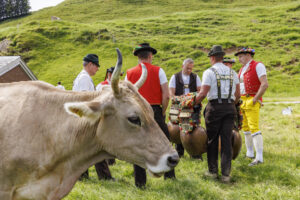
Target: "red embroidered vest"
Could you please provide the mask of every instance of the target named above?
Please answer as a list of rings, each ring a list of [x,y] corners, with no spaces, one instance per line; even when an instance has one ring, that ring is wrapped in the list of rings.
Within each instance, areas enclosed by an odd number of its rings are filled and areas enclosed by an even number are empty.
[[[139,90],[139,93],[152,105],[161,105],[162,103],[162,94],[159,77],[159,73],[160,67],[153,65],[149,63],[144,63],[147,69],[148,73],[147,79],[146,80]],[[142,68],[140,64],[132,68],[127,71],[127,80],[128,80],[134,84],[138,81],[140,77],[142,72]]]
[[[103,81],[99,84],[104,85],[109,85],[109,83],[106,79],[105,81]]]
[[[252,96],[255,96],[259,89],[261,84],[259,79],[257,75],[256,68],[256,67],[259,62],[252,60],[249,65],[248,69],[246,71],[243,76],[244,76],[244,82],[245,90],[246,94],[248,94]],[[239,79],[241,75],[241,73],[243,68],[241,68],[239,72]]]

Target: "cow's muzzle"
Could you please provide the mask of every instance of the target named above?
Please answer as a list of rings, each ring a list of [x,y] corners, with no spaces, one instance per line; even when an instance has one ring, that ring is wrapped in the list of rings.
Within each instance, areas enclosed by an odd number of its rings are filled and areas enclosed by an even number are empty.
[[[151,174],[153,174],[157,176],[161,176],[160,175],[173,169],[179,162],[179,160],[180,160],[177,152],[173,152],[175,153],[171,153],[165,154],[162,156],[161,157],[156,165],[154,165],[146,164],[147,168]]]
[[[167,159],[167,164],[170,168],[174,168],[179,162],[180,159],[177,153],[176,153],[172,155],[170,155]]]

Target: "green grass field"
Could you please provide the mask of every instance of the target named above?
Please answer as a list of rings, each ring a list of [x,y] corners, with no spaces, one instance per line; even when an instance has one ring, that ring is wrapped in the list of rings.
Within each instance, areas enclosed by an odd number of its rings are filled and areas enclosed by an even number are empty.
[[[203,155],[204,161],[191,159],[187,153],[176,168],[177,181],[170,180],[164,181],[163,178],[155,178],[148,176],[147,185],[145,190],[137,189],[134,184],[133,168],[131,164],[118,160],[116,165],[110,167],[112,174],[116,179],[116,182],[108,181],[99,181],[96,173],[94,167],[90,168],[91,179],[81,182],[77,182],[71,193],[65,199],[69,200],[80,199],[87,199],[91,200],[98,199],[145,199],[149,200],[164,199],[182,199],[191,200],[202,199],[206,200],[210,199],[215,200],[219,199],[236,200],[240,199],[259,200],[295,200],[299,199],[300,193],[300,104],[293,105],[291,104],[283,105],[267,104],[261,110],[261,128],[264,138],[264,164],[254,167],[247,166],[251,161],[245,157],[245,146],[243,141],[242,151],[237,159],[232,162],[232,184],[226,185],[219,182],[204,178],[203,175],[207,168],[206,154]],[[290,116],[283,116],[280,111],[287,106],[292,106],[294,113]]]
[[[21,55],[38,79],[54,84],[61,80],[66,89],[71,89],[73,81],[82,68],[82,58],[88,53],[95,53],[99,55],[101,68],[93,78],[95,84],[103,80],[106,69],[116,64],[116,55],[115,48],[120,48],[123,55],[123,71],[137,64],[137,59],[131,52],[138,43],[148,42],[159,51],[154,60],[154,64],[161,66],[169,77],[181,69],[182,61],[189,56],[195,60],[195,71],[201,77],[204,70],[210,67],[207,53],[213,44],[221,44],[228,55],[232,57],[239,47],[248,46],[256,50],[255,59],[264,63],[267,67],[269,86],[264,98],[266,102],[281,101],[300,101],[300,0],[213,0],[167,0],[163,1],[155,0],[66,0],[58,6],[44,9],[22,18],[0,22],[0,40],[7,39],[12,41],[7,53],[0,52],[0,55]],[[203,178],[203,173],[207,170],[206,153],[203,161],[193,160],[186,154],[176,169],[177,180],[173,181],[153,178],[148,176],[147,190],[138,189],[134,186],[133,165],[118,160],[116,165],[111,167],[112,174],[118,180],[114,182],[106,181],[98,181],[94,168],[90,168],[91,179],[83,182],[77,182],[72,191],[65,199],[69,200],[80,199],[177,199],[271,199],[300,199],[300,104],[293,105],[293,116],[283,116],[280,111],[288,105],[266,104],[261,111],[261,127],[264,137],[264,164],[251,168],[247,166],[250,161],[245,158],[245,147],[243,146],[240,156],[232,163],[232,172],[233,184],[227,185]],[[51,16],[59,16],[62,21],[51,21]],[[241,66],[238,62],[234,67],[237,71]]]
[[[291,0],[285,1],[274,0],[260,1],[254,1],[218,0],[214,1],[200,0],[190,0],[186,1],[172,0],[163,1],[151,0],[97,0],[93,1],[79,0],[67,0],[55,7],[44,9],[22,18],[0,22],[0,40],[8,39],[12,42],[8,53],[0,53],[7,55],[21,55],[38,79],[54,84],[61,80],[68,90],[72,88],[73,81],[82,67],[82,58],[88,53],[97,53],[100,57],[101,68],[94,78],[95,85],[104,79],[106,68],[115,65],[116,59],[115,47],[119,47],[122,52],[124,59],[124,70],[136,65],[137,60],[132,53],[133,48],[140,42],[150,42],[158,51],[153,63],[160,66],[166,71],[168,79],[173,74],[181,69],[182,61],[189,56],[195,60],[195,72],[202,76],[203,71],[210,66],[207,51],[215,44],[222,44],[228,56],[233,56],[239,47],[248,46],[255,48],[257,53],[255,59],[264,63],[267,68],[270,87],[265,96],[273,97],[300,96],[300,57],[300,1]],[[59,16],[62,21],[50,21],[51,16]],[[241,66],[238,62],[234,67],[237,71]]]

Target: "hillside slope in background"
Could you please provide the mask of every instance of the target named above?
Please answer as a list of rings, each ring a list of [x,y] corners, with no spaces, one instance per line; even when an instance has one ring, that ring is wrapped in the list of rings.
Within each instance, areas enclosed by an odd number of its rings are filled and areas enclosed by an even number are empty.
[[[0,22],[0,41],[7,39],[11,42],[7,52],[0,52],[0,55],[20,55],[39,79],[54,84],[61,80],[67,89],[71,89],[73,80],[82,68],[82,57],[88,53],[95,53],[99,55],[101,68],[94,78],[95,85],[104,79],[106,69],[114,65],[116,61],[115,47],[121,49],[124,59],[123,71],[137,64],[137,58],[133,56],[132,51],[136,44],[143,42],[148,42],[159,51],[154,60],[154,64],[162,66],[169,79],[174,72],[180,71],[182,62],[185,58],[190,57],[195,60],[195,72],[202,76],[203,71],[209,67],[208,50],[215,44],[221,44],[228,55],[232,57],[239,47],[248,46],[256,50],[255,60],[264,62],[267,68],[270,87],[265,96],[300,96],[299,86],[300,82],[300,1],[290,0],[285,1],[273,0],[261,1],[216,0],[212,2],[207,0],[188,0],[184,1],[174,0],[159,1],[155,0],[97,0],[93,1],[79,0],[67,0],[57,6],[37,11],[26,17]],[[61,21],[51,21],[51,16],[61,17]],[[238,62],[233,68],[238,69],[242,66]]]

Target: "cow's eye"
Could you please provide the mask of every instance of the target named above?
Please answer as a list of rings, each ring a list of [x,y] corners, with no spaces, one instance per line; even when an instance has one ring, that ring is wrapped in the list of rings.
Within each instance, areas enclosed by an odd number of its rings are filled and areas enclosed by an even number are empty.
[[[135,116],[136,117],[128,117],[128,121],[136,125],[141,126],[141,123],[140,118]]]

